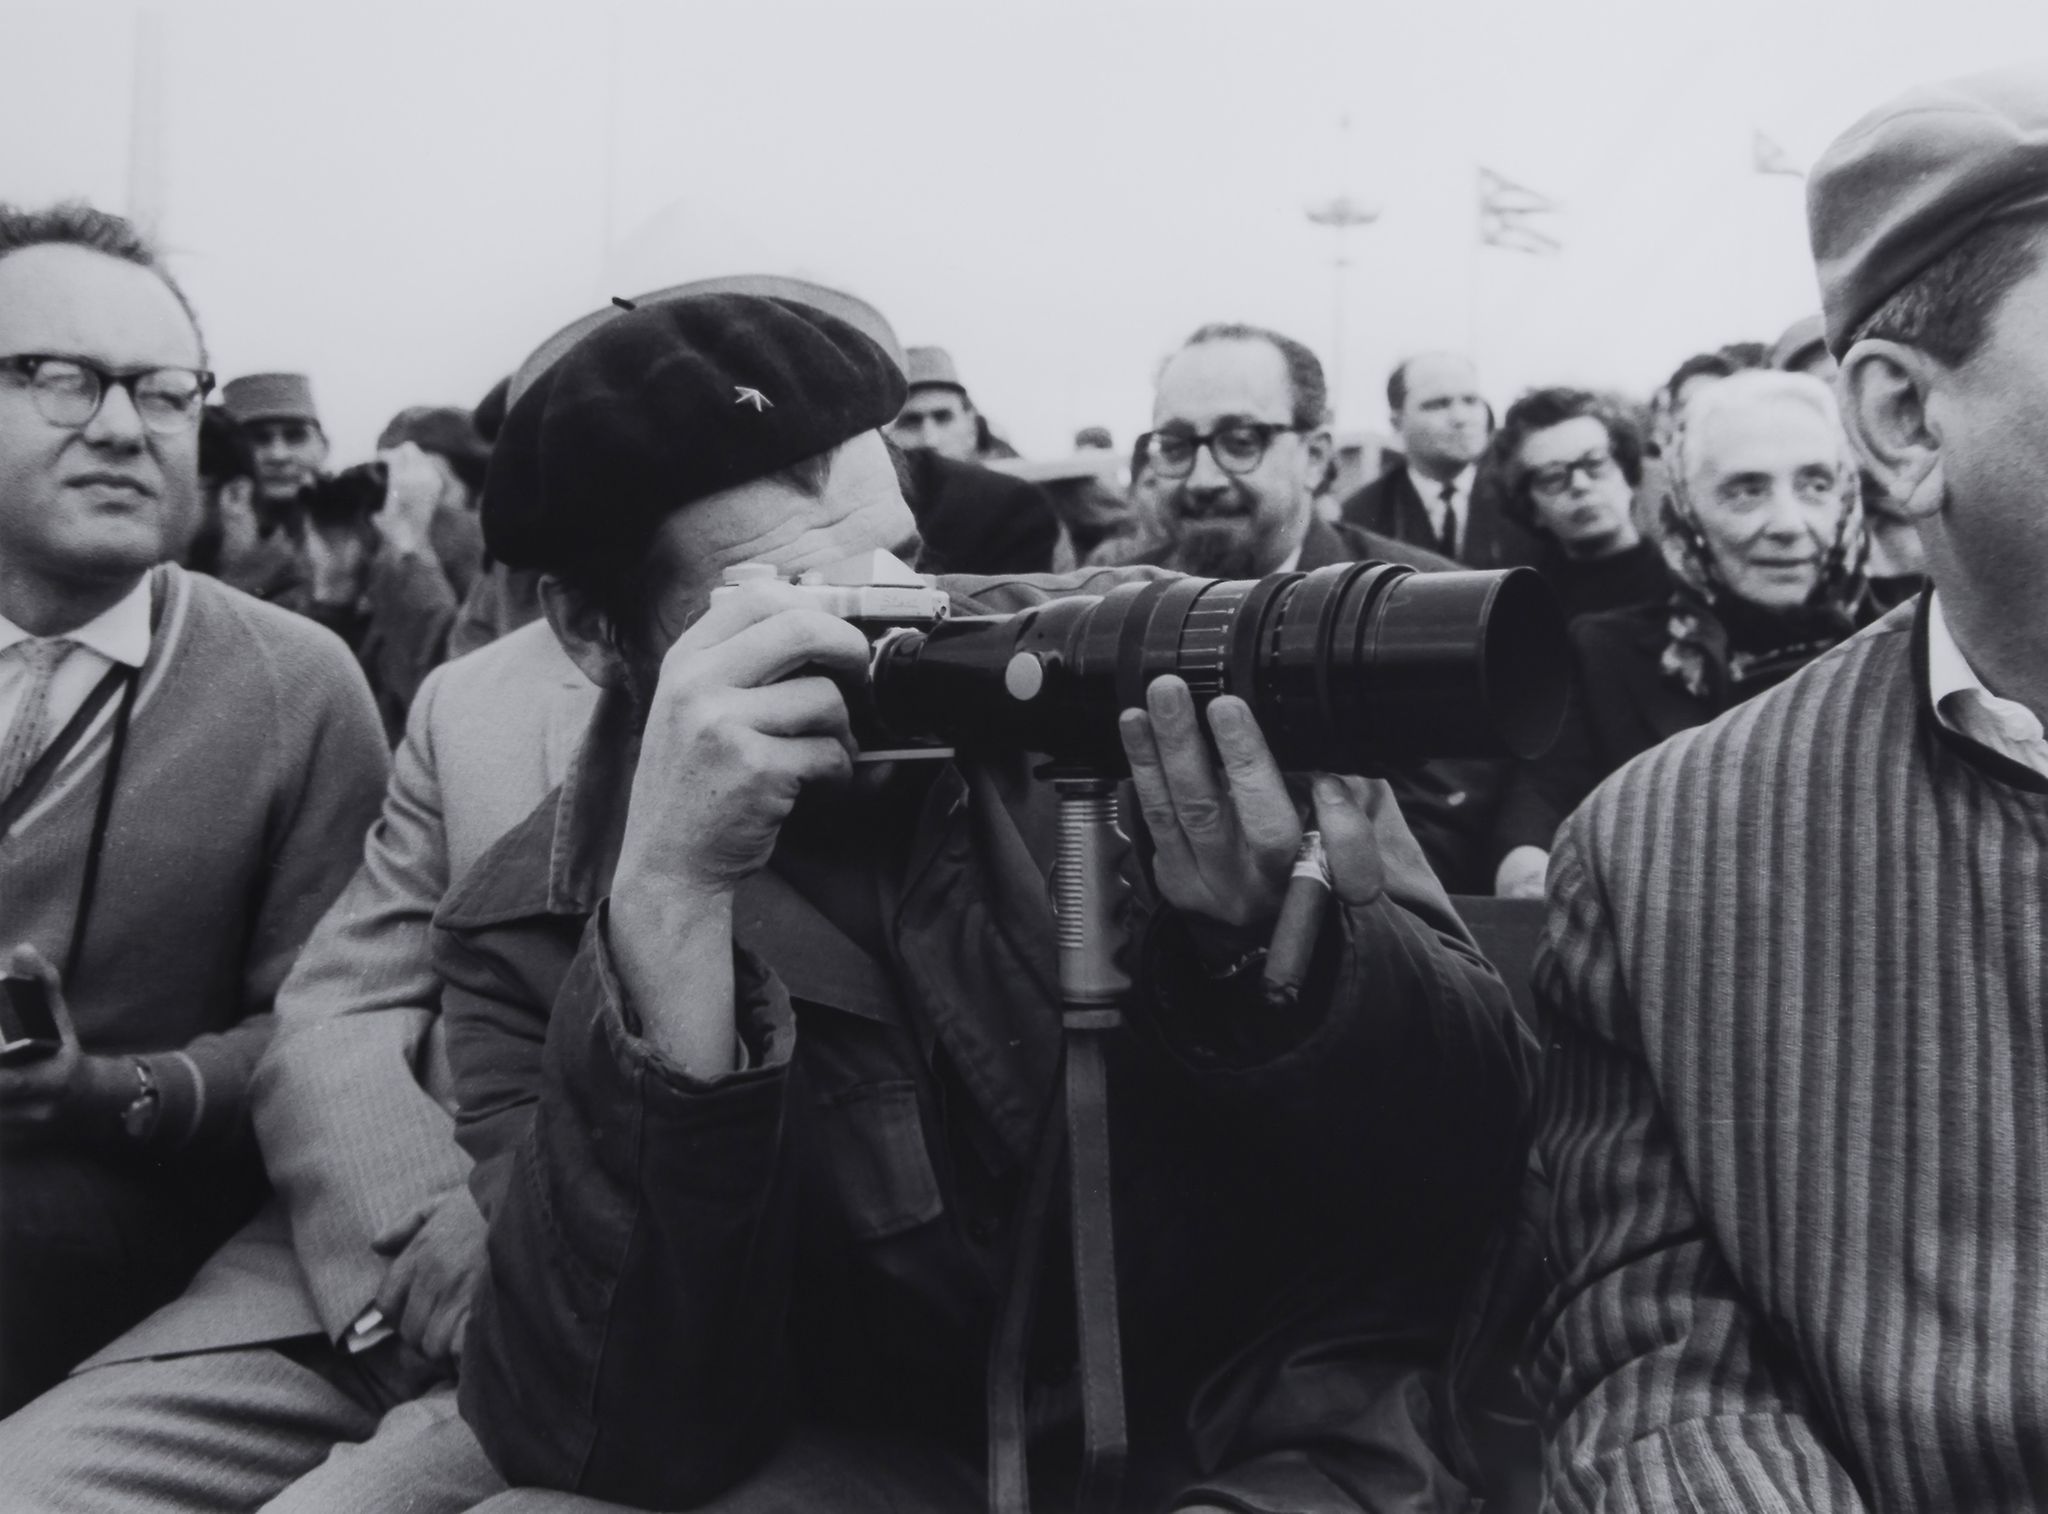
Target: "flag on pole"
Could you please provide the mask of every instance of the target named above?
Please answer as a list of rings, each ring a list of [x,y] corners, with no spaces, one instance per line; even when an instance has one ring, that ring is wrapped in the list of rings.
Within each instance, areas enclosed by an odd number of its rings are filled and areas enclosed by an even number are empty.
[[[1761,175],[1777,175],[1805,178],[1805,172],[1778,143],[1759,130],[1753,130],[1752,149],[1753,170]]]
[[[1561,251],[1561,242],[1531,222],[1533,218],[1553,214],[1560,208],[1556,202],[1483,166],[1478,169],[1478,230],[1481,245],[1542,256]]]

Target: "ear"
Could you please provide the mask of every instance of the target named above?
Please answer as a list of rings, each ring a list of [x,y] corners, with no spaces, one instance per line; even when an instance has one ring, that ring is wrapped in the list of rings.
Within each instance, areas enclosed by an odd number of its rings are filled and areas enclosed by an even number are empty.
[[[217,494],[217,506],[224,512],[228,510],[253,513],[255,508],[255,481],[251,478],[239,477],[230,480],[223,484]]]
[[[1326,426],[1307,433],[1304,438],[1304,451],[1310,474],[1315,480],[1320,481],[1332,455],[1334,448],[1332,433]]]
[[[1941,432],[1930,416],[1929,396],[1944,370],[1925,353],[1892,341],[1873,339],[1856,343],[1844,357],[1837,384],[1843,423],[1856,450],[1899,513],[1919,519],[1939,513],[1946,501]]]
[[[622,689],[628,687],[626,659],[616,645],[611,626],[600,612],[550,574],[539,580],[538,591],[544,614],[557,639],[578,669],[601,689]]]

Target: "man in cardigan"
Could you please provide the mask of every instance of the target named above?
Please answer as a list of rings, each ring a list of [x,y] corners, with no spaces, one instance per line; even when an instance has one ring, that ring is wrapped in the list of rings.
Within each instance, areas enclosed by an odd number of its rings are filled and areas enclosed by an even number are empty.
[[[1864,118],[1826,152],[1808,188],[1811,232],[1849,430],[1881,485],[1919,519],[1934,586],[1781,686],[1639,758],[1596,792],[1562,830],[1550,867],[1550,920],[1535,972],[1551,1047],[1537,1151],[1553,1189],[1545,1220],[1553,1288],[1538,1332],[1535,1376],[1552,1409],[1545,1480],[1559,1510],[2021,1510],[2048,1504],[2048,1277],[2040,1240],[2048,1230],[2048,1065],[2044,1065],[2044,866],[2048,866],[2048,511],[2048,72],[1991,74],[1914,92]]]
[[[0,1065],[0,1413],[10,1410],[183,1286],[201,1260],[254,1208],[262,1179],[247,1121],[249,1078],[269,1030],[269,1002],[307,933],[347,880],[383,786],[384,747],[362,678],[338,641],[300,619],[161,562],[196,502],[198,417],[210,379],[193,317],[146,244],[121,219],[74,206],[35,215],[0,206],[0,953],[12,974],[41,980],[64,1034],[49,1055]]]

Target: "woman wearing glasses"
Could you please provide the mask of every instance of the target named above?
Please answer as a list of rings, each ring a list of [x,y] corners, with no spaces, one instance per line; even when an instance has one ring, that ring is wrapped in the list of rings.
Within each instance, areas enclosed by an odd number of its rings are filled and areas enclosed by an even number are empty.
[[[1865,575],[1867,546],[1858,496],[1858,477],[1830,390],[1809,376],[1751,370],[1720,381],[1689,406],[1674,446],[1670,485],[1654,542],[1670,570],[1671,588],[1654,601],[1582,616],[1569,631],[1575,662],[1572,704],[1553,750],[1517,772],[1497,823],[1497,893],[1540,898],[1551,842],[1560,823],[1609,773],[1674,734],[1704,723],[1802,669],[1872,617]],[[1581,519],[1564,505],[1622,466],[1589,466],[1590,454],[1536,478],[1529,494],[1542,519]]]
[[[1552,388],[1530,392],[1511,405],[1484,464],[1502,483],[1503,512],[1543,543],[1538,567],[1552,587],[1568,621],[1582,615],[1665,599],[1672,582],[1657,544],[1638,530],[1633,499],[1642,478],[1643,445],[1640,430],[1617,403],[1583,390]]]

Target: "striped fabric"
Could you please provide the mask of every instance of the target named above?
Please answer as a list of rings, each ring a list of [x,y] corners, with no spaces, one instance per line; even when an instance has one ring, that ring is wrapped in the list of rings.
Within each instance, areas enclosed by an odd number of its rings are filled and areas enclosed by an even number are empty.
[[[1938,731],[1924,707],[1924,632],[1908,604],[1773,692],[1645,754],[1604,785],[1566,825],[1553,855],[1548,925],[1534,972],[1549,1043],[1536,1156],[1552,1181],[1544,1228],[1552,1285],[1534,1340],[1534,1385],[1547,1410],[1546,1492],[1559,1510],[2014,1510],[2048,1508],[2048,1048],[2043,1018],[2048,797],[2039,781]]]

